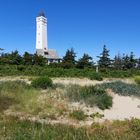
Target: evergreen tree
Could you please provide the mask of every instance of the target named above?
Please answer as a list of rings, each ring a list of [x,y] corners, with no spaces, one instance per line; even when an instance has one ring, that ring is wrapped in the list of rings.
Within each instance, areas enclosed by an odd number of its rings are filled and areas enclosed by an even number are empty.
[[[130,59],[128,55],[123,54],[123,59],[122,57],[123,61],[123,69],[128,69],[129,67]]]
[[[136,63],[136,59],[134,59],[134,55],[132,51],[130,54],[131,55],[125,55],[124,53],[123,58],[123,68],[125,69],[129,69],[134,68]]]
[[[7,56],[9,60],[9,64],[18,65],[22,64],[23,60],[22,62],[23,59],[22,58],[19,54],[17,50],[13,51],[12,53]]]
[[[75,57],[76,59],[76,53],[75,53],[73,48],[72,47],[69,51],[69,49],[67,50],[65,55],[62,60],[62,63],[61,64],[63,68],[69,68],[74,67],[76,62]]]
[[[133,52],[131,52],[130,55],[130,66],[128,67],[133,68],[134,68],[136,64],[136,61],[135,56]]]
[[[42,66],[46,65],[47,60],[42,56],[39,55],[39,56],[35,53],[33,56],[33,64],[36,65]]]
[[[33,55],[32,55],[27,52],[25,52],[23,56],[23,64],[26,65],[32,65],[33,63]]]
[[[77,68],[81,68],[82,69],[86,67],[92,67],[94,63],[93,64],[92,57],[87,54],[84,53],[83,57],[78,60],[77,64]]]
[[[113,64],[114,68],[118,69],[122,69],[123,67],[123,63],[122,58],[120,54],[119,54],[115,56]]]
[[[137,68],[140,68],[140,57],[137,61]]]
[[[106,47],[106,45],[103,46],[103,51],[100,55],[99,57],[98,55],[99,59],[98,63],[100,67],[104,68],[108,68],[111,64],[111,59],[109,58],[110,54],[109,56],[109,51]]]

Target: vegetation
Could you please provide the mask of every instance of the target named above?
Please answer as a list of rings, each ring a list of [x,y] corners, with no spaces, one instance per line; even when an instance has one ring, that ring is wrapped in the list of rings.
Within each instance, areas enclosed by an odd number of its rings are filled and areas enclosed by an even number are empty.
[[[94,119],[95,118],[103,118],[104,116],[105,115],[98,113],[100,112],[97,112],[90,115],[90,117]]]
[[[47,77],[40,77],[35,79],[34,79],[31,84],[33,87],[38,88],[47,89],[48,87],[52,87],[53,83],[51,79]]]
[[[135,58],[135,56],[132,51],[129,56],[128,54],[121,56],[120,54],[116,55],[114,59],[111,60],[110,56],[109,51],[106,46],[107,45],[104,45],[103,50],[99,57],[99,60],[97,66],[99,66],[99,73],[96,73],[96,66],[94,62],[93,61],[92,57],[85,53],[83,55],[77,62],[76,58],[76,54],[73,48],[67,50],[62,60],[62,62],[58,63],[51,63],[50,65],[46,65],[47,63],[47,59],[46,59],[41,56],[39,56],[35,53],[36,54],[31,54],[27,52],[26,52],[22,55],[21,56],[17,50],[10,53],[1,53],[0,60],[0,76],[19,75],[38,76],[59,77],[86,77],[92,79],[102,80],[102,78],[107,77],[112,77],[119,78],[130,77],[140,75],[140,58]]]
[[[32,101],[37,100],[38,95],[38,91],[34,89],[30,86],[25,83],[26,82],[16,81],[9,81],[5,82],[0,82],[0,111],[3,111],[13,106],[15,106],[15,110],[22,110],[20,111],[24,110],[28,111],[30,110],[31,112],[31,108],[29,109],[30,100],[32,99]]]
[[[64,114],[62,113],[66,111],[66,108],[64,104],[63,106],[63,102],[60,102],[56,99],[51,97],[55,96],[56,98],[60,96],[60,94],[61,94],[54,89],[48,89],[47,91],[47,95],[46,97],[46,92],[42,93],[39,89],[34,88],[24,82],[18,81],[7,81],[5,82],[0,82],[0,112],[2,112],[8,109],[12,109],[12,111],[15,111],[26,112],[25,114],[37,115],[42,118],[55,118],[55,116],[58,116]]]
[[[77,85],[72,85],[68,87],[66,92],[65,94],[71,101],[78,102],[83,102],[88,105],[93,106],[97,106],[101,109],[103,110],[106,109],[110,108],[112,105],[112,97],[107,94],[106,91],[101,88],[97,88],[93,86],[89,86],[81,87]]]
[[[140,130],[140,120],[136,119],[121,121],[115,121],[112,123],[101,124],[93,123],[92,127],[86,128],[82,127],[78,128],[76,128],[72,126],[60,125],[61,124],[56,125],[52,125],[48,124],[48,125],[27,121],[21,121],[17,120],[17,118],[8,117],[2,118],[4,117],[0,117],[0,137],[5,140],[7,139],[14,140],[12,139],[21,140],[29,140],[27,139],[34,140],[59,140],[57,139],[66,140],[115,140],[139,140],[140,133],[139,128]]]
[[[104,83],[100,85],[96,86],[99,87],[101,87],[105,89],[110,89],[114,92],[120,95],[125,96],[133,96],[140,97],[140,87],[138,85],[134,84],[129,84],[119,81],[115,81],[117,82]]]
[[[95,80],[102,81],[103,80],[103,76],[102,78],[101,74],[97,73],[97,74],[90,75],[89,79],[91,80]]]
[[[84,53],[83,57],[79,59],[76,65],[76,67],[81,69],[88,68],[92,68],[94,64],[92,60],[92,57],[87,54]]]
[[[76,59],[76,53],[75,53],[73,48],[72,47],[70,51],[69,48],[66,52],[65,57],[64,55],[63,60],[61,66],[63,68],[68,68],[66,69],[73,68],[75,66],[76,62],[75,57]]]
[[[109,56],[109,51],[106,47],[106,45],[104,45],[103,50],[103,51],[100,55],[99,57],[98,55],[99,59],[98,63],[101,68],[106,68],[110,67],[111,63],[111,59],[109,58],[110,54]]]
[[[135,56],[133,52],[130,53],[130,55],[126,54],[121,55],[121,54],[116,55],[113,60],[110,57],[109,51],[106,46],[104,44],[102,53],[97,57],[99,58],[98,62],[97,66],[98,65],[100,69],[104,68],[108,70],[108,69],[112,68],[111,69],[123,70],[138,69],[140,68],[140,58],[135,58]],[[26,52],[22,55],[19,54],[17,50],[15,51],[10,52],[12,53],[1,53],[0,60],[0,65],[17,65],[30,66],[45,66],[47,63],[47,59],[43,58],[42,56],[38,56],[35,52],[35,54],[31,54],[27,52]],[[89,68],[94,69],[95,67],[92,57],[85,53],[83,55],[77,62],[76,58],[76,54],[73,48],[67,50],[63,58],[62,57],[62,62],[58,63],[52,63],[51,62],[50,67],[54,68],[58,67],[57,68],[69,69],[74,68],[82,69]],[[0,51],[4,51],[2,50],[0,50]],[[24,69],[23,70],[24,72]]]
[[[103,69],[99,69],[100,71],[101,72],[97,73],[96,74],[95,69],[79,69],[73,68],[69,69],[57,68],[52,68],[49,66],[43,66],[45,67],[39,66],[33,65],[33,66],[15,65],[0,65],[0,76],[13,76],[11,75],[18,76],[40,76],[57,77],[85,77],[89,78],[91,77],[96,77],[96,75],[99,75],[104,78],[120,78],[131,77],[140,75],[140,70],[123,70]],[[91,78],[93,79],[95,78]]]
[[[77,120],[82,121],[80,120],[85,120],[87,116],[87,114],[86,116],[82,110],[74,110],[74,111],[70,113],[70,117]]]
[[[135,77],[135,82],[140,85],[140,76],[136,76],[138,77]]]

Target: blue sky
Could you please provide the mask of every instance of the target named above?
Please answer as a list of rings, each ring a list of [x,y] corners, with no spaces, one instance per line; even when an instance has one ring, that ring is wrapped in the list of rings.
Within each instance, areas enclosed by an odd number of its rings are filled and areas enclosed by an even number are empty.
[[[74,48],[77,54],[78,58],[82,56],[84,52],[87,53],[95,59],[101,53],[103,45],[106,44],[108,49],[110,49],[111,58],[112,57],[119,52],[122,53],[128,53],[133,51],[138,58],[140,54],[140,0],[0,0],[0,48],[4,48],[6,53],[16,49],[17,49],[22,55],[24,51],[28,51],[31,53],[35,53],[35,36],[36,28],[35,19],[39,12],[39,11],[44,10],[46,15],[48,19],[48,38],[49,48],[56,49],[59,53],[61,57],[64,56],[66,50],[72,47]]]

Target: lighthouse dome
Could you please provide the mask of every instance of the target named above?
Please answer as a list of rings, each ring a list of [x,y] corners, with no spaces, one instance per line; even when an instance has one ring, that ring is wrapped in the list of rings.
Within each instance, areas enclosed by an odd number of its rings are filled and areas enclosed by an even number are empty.
[[[38,16],[39,17],[44,16],[42,17],[46,17],[44,12],[42,11],[41,11]]]

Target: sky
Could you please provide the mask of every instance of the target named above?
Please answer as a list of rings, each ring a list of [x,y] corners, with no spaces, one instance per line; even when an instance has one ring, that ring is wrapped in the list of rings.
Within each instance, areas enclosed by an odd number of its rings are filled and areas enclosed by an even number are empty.
[[[6,49],[3,52],[10,52],[14,50],[18,50],[22,54],[26,51],[31,53],[35,53],[36,33],[36,17],[40,11],[44,11],[48,20],[48,45],[50,49],[56,49],[62,58],[65,54],[66,50],[73,47],[77,55],[77,59],[81,57],[83,53],[87,53],[93,57],[96,61],[98,55],[102,52],[103,45],[106,45],[110,52],[111,57],[113,58],[115,54],[121,53],[130,53],[132,50],[136,56],[136,57],[140,57],[140,0],[0,0],[0,48]]]

